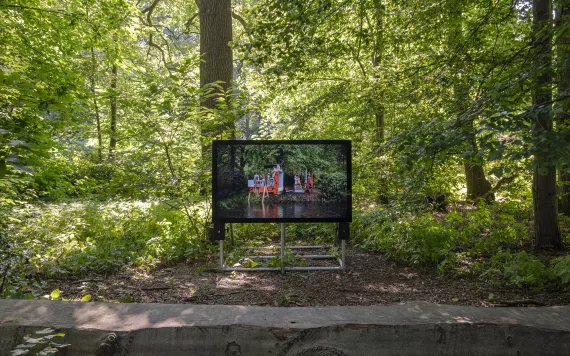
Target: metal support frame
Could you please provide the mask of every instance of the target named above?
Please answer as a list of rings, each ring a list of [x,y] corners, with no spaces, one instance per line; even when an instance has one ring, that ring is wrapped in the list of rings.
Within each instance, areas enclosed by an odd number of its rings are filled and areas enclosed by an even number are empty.
[[[281,242],[280,249],[281,269],[281,274],[284,274],[285,272],[284,260],[285,246],[285,224],[283,223],[281,223]]]
[[[286,249],[285,236],[285,223],[281,223],[280,257],[281,263],[281,267],[226,267],[224,263],[224,253],[223,240],[219,240],[220,261],[220,269],[223,271],[279,271],[283,274],[287,271],[306,271],[329,270],[336,270],[345,271],[346,267],[346,245],[345,240],[341,240],[341,257],[339,258],[333,255],[304,255],[299,257],[306,259],[337,259],[339,265],[334,267],[318,266],[288,267],[284,266],[285,247]],[[325,248],[328,246],[324,246],[291,246],[290,249],[314,249]],[[267,259],[277,257],[270,255],[264,256],[247,256],[251,259]],[[231,238],[231,242],[233,246],[233,225],[230,225]],[[335,241],[337,232],[335,230]]]

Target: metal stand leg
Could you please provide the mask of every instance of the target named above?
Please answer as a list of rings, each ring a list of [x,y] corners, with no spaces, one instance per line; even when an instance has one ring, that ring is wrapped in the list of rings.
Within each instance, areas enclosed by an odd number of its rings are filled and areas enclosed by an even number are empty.
[[[285,270],[284,262],[285,242],[285,224],[283,223],[281,223],[281,250],[280,254],[281,260],[281,273],[284,274]]]
[[[224,270],[224,263],[223,246],[223,240],[220,240],[219,243],[220,259],[219,264],[220,262],[220,269]]]
[[[341,243],[341,270],[344,271],[346,270],[346,251],[345,246],[346,244],[345,240],[342,240]]]

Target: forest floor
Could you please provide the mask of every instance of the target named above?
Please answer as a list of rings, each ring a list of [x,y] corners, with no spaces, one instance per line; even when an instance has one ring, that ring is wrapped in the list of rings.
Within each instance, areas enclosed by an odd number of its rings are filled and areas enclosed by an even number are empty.
[[[570,304],[570,293],[560,290],[534,291],[504,284],[463,277],[453,277],[448,274],[439,274],[432,268],[412,268],[403,266],[383,255],[348,247],[347,252],[347,271],[288,271],[283,275],[279,272],[222,272],[215,269],[216,256],[209,256],[208,260],[193,263],[157,267],[150,271],[139,268],[133,268],[105,277],[95,277],[88,279],[57,280],[49,284],[50,289],[60,288],[62,296],[71,300],[77,300],[89,293],[94,301],[110,301],[132,303],[171,303],[282,306],[343,306],[387,304],[410,301],[425,301],[443,304],[469,305],[482,307],[511,306],[561,305]]]

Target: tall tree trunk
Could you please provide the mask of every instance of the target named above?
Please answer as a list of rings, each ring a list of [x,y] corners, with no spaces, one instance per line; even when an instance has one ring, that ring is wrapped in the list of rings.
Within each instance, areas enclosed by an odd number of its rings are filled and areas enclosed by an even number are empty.
[[[376,109],[375,116],[376,127],[377,137],[378,142],[380,143],[384,142],[385,136],[385,111],[383,105],[378,105],[380,106]]]
[[[470,152],[471,158],[464,162],[464,171],[466,179],[467,195],[468,199],[476,200],[482,198],[488,201],[494,200],[494,194],[489,194],[492,187],[490,183],[486,178],[483,166],[483,160],[475,155],[479,150],[476,138],[473,118],[469,118],[462,123],[463,136],[465,137],[467,144],[467,151]],[[465,92],[460,97],[467,99],[469,93]],[[458,111],[457,115],[461,115],[462,111]]]
[[[466,150],[469,154],[468,158],[464,161],[464,170],[466,179],[467,193],[467,198],[475,200],[487,196],[489,200],[492,196],[487,194],[492,187],[485,175],[482,159],[476,156],[478,149],[474,126],[474,117],[465,117],[467,111],[465,103],[469,102],[469,82],[465,75],[464,67],[460,59],[456,59],[453,68],[456,75],[454,79],[453,91],[454,95],[454,110],[457,117],[459,129],[463,136],[467,145]],[[451,25],[448,43],[449,49],[451,53],[458,50],[463,41],[462,26],[462,13],[461,4],[455,0],[451,0],[448,4],[449,15],[448,20]]]
[[[382,0],[374,0],[373,4],[375,15],[375,29],[377,32],[375,38],[372,56],[372,61],[374,77],[378,82],[380,78],[381,63],[383,55],[384,45],[384,25],[385,7]],[[382,104],[382,98],[377,98],[378,101],[375,106],[375,119],[377,139],[381,145],[385,138],[385,110]]]
[[[201,0],[196,2],[199,9],[200,31],[200,54],[202,60],[200,64],[200,84],[202,88],[210,84],[218,82],[222,90],[216,89],[210,94],[225,94],[231,87],[233,73],[232,50],[228,43],[232,41],[232,23],[231,0]],[[214,128],[206,126],[202,127],[202,134],[206,136],[226,134],[225,138],[235,138],[235,123],[230,119],[225,119]],[[217,103],[218,95],[206,95],[202,100],[202,106],[211,111],[217,107]],[[203,147],[203,153],[207,153],[210,149],[209,144]]]
[[[464,163],[464,169],[466,178],[467,194],[468,199],[475,199],[487,196],[485,195],[492,189],[490,182],[485,178],[485,174],[482,165],[478,164]],[[492,198],[488,197],[487,199],[489,200]]]
[[[243,116],[245,116],[245,124],[244,137],[246,140],[250,140],[251,138],[250,120],[251,114],[249,113],[247,113]]]
[[[374,86],[381,86],[380,77],[384,47],[384,27],[385,7],[382,0],[373,0],[373,6],[375,25],[375,32],[373,48],[371,59],[373,75],[375,80]],[[378,146],[382,145],[385,139],[385,108],[382,102],[382,94],[379,92],[373,103],[375,123],[376,138]],[[378,198],[380,203],[385,204],[389,204],[389,198],[387,194],[388,189],[388,179],[384,174],[384,170],[378,170],[379,174],[378,180],[379,194]]]
[[[117,68],[116,64],[113,64],[112,69],[112,73],[110,87],[110,132],[109,155],[109,160],[113,159],[114,153],[116,149],[117,139],[117,131],[116,127],[117,123]]]
[[[532,99],[536,117],[536,121],[532,127],[533,135],[537,137],[546,134],[553,129],[551,102],[552,102],[552,77],[550,73],[552,65],[552,31],[551,27],[552,13],[551,0],[533,0],[534,68],[538,71],[535,77],[535,84],[532,90]],[[550,247],[561,248],[562,242],[558,222],[558,204],[556,190],[556,169],[548,164],[548,157],[543,156],[539,151],[535,156],[536,166],[533,177],[533,192],[535,223],[535,242],[537,247]]]
[[[101,127],[100,116],[97,99],[95,85],[95,80],[97,69],[97,64],[93,48],[91,46],[92,66],[92,73],[90,79],[91,83],[90,87],[93,97],[93,102],[94,106],[96,123],[98,144],[98,156],[100,163],[103,159],[102,152],[103,143],[102,145],[102,136]]]
[[[557,58],[558,68],[557,66],[558,88],[557,93],[559,101],[558,103],[563,111],[556,113],[557,125],[557,129],[560,130],[570,129],[570,98],[566,98],[570,93],[570,0],[558,0],[555,2],[557,9],[557,21],[556,26],[558,35],[556,39]],[[569,167],[564,165],[558,174],[559,184],[559,211],[565,215],[570,217],[570,173],[566,171]]]

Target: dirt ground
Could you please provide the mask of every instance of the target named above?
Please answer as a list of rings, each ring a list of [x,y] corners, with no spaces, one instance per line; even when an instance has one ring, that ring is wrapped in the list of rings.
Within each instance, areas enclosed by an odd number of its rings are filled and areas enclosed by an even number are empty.
[[[49,288],[60,288],[63,297],[76,300],[89,293],[94,301],[107,301],[147,303],[174,303],[279,306],[341,306],[387,304],[420,300],[434,303],[468,305],[484,307],[513,306],[558,305],[570,304],[570,293],[560,290],[535,292],[531,290],[466,278],[453,278],[448,275],[440,275],[432,269],[422,268],[410,268],[400,265],[383,255],[351,248],[347,250],[347,271],[288,271],[283,275],[279,272],[222,272],[205,266],[214,266],[217,256],[210,256],[208,261],[159,267],[151,271],[132,269],[111,276],[53,282]]]

